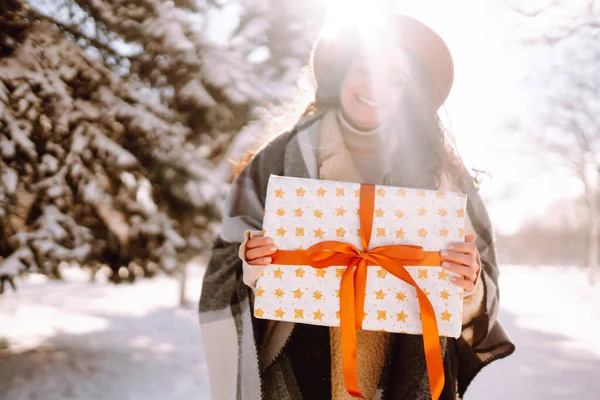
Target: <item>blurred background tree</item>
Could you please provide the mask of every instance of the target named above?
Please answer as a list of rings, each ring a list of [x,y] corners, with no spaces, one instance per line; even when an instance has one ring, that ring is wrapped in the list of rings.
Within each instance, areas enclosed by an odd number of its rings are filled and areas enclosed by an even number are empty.
[[[258,107],[288,100],[322,22],[312,0],[296,8],[293,0],[167,0],[9,0],[0,2],[0,232],[0,293],[12,277],[26,271],[40,272],[59,279],[62,263],[77,263],[94,271],[108,265],[112,281],[152,275],[159,270],[173,272],[190,258],[209,248],[220,216],[219,210],[232,170],[226,155],[231,139],[256,116]]]
[[[506,249],[507,261],[519,263],[588,265],[591,282],[599,277],[598,265],[599,227],[600,209],[598,172],[600,168],[600,99],[600,4],[592,0],[563,1],[559,0],[550,0],[543,2],[521,2],[516,10],[523,17],[521,28],[526,36],[525,42],[532,46],[542,46],[552,48],[556,60],[533,83],[543,88],[539,111],[535,111],[531,123],[519,121],[511,129],[528,138],[531,152],[551,169],[564,168],[581,182],[585,194],[578,199],[562,201],[554,206],[541,221],[531,221],[512,237],[499,238]]]

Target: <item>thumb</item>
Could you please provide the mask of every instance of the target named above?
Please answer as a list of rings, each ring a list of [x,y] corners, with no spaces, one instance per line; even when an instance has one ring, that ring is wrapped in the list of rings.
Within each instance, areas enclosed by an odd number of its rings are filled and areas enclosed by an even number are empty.
[[[465,241],[468,243],[474,243],[476,240],[476,235],[474,234],[469,234],[465,236]]]

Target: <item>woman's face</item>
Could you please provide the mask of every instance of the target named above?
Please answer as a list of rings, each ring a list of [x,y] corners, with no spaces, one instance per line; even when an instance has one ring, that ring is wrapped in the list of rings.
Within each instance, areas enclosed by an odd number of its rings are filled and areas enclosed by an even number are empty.
[[[370,56],[363,52],[357,54],[351,62],[341,87],[340,100],[346,118],[357,128],[364,130],[371,130],[389,121],[397,111],[404,94],[407,80],[410,73],[410,65],[406,53],[397,46]]]

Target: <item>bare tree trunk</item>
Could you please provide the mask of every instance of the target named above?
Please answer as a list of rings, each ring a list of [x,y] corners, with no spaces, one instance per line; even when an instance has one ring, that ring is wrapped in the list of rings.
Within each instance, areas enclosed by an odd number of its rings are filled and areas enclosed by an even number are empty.
[[[596,282],[598,271],[598,209],[597,205],[598,166],[593,153],[590,152],[585,155],[585,169],[584,180],[586,201],[589,211],[589,236],[588,257],[589,279],[592,285]]]
[[[187,303],[186,296],[187,274],[188,266],[186,262],[185,262],[180,265],[178,277],[179,287],[179,306],[183,306]]]
[[[598,273],[598,224],[597,209],[595,199],[595,193],[592,192],[587,195],[590,199],[589,202],[590,214],[589,237],[588,268],[590,269],[589,274],[590,283],[593,285],[596,281]]]

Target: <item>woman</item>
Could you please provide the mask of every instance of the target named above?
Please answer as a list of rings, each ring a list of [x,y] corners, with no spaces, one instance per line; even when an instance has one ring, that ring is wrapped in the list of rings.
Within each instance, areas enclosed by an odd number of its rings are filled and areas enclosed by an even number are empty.
[[[482,367],[513,352],[514,348],[496,319],[498,307],[497,270],[492,231],[487,213],[470,176],[447,144],[436,113],[448,96],[453,78],[453,65],[448,49],[440,37],[428,27],[408,17],[393,15],[390,22],[392,29],[373,33],[367,40],[348,27],[332,40],[319,40],[314,48],[311,66],[317,85],[316,101],[294,129],[277,137],[260,150],[234,182],[227,201],[221,235],[216,241],[205,277],[200,304],[200,312],[213,396],[217,399],[348,399],[342,378],[339,328],[259,320],[252,316],[253,290],[262,267],[271,263],[270,255],[276,251],[271,238],[260,237],[267,181],[270,174],[428,189],[454,190],[468,194],[465,243],[453,243],[443,255],[446,269],[464,275],[455,284],[465,289],[462,336],[458,339],[441,337],[446,386],[440,398],[446,400],[461,398],[472,379]],[[426,400],[431,397],[421,336],[359,331],[357,335],[359,386],[365,398]]]

